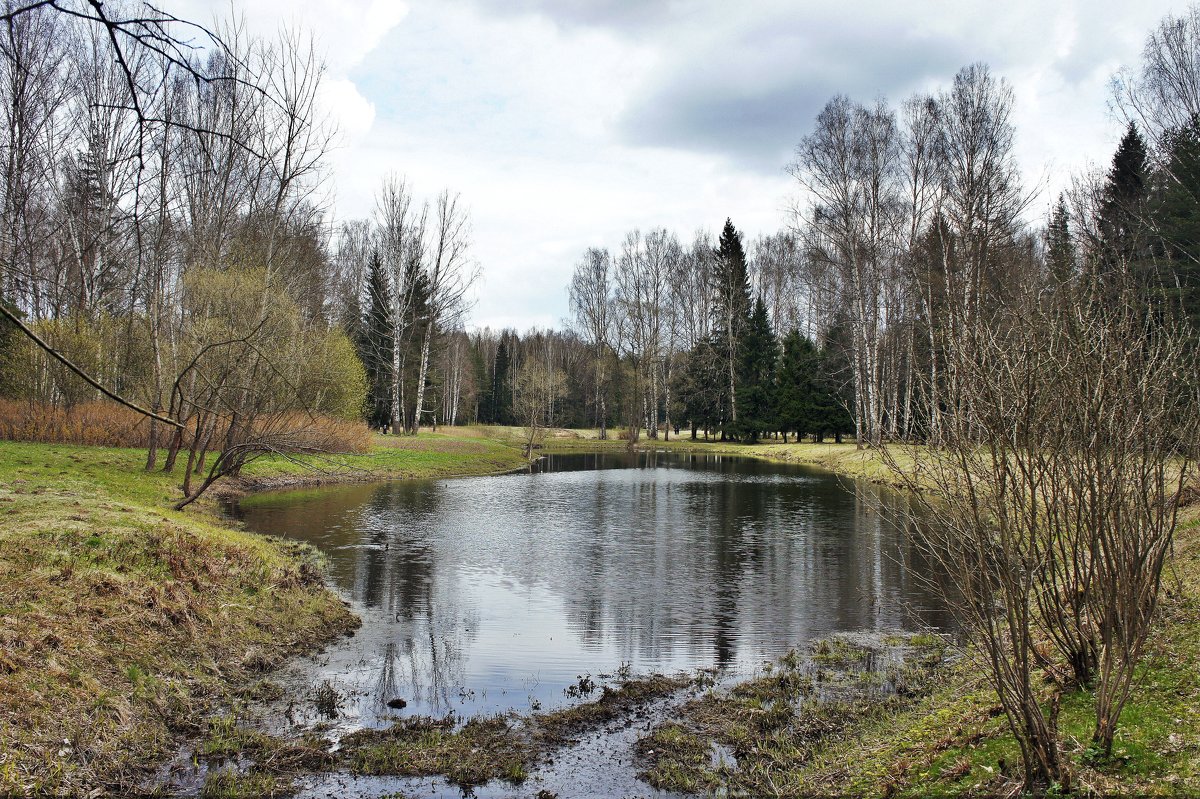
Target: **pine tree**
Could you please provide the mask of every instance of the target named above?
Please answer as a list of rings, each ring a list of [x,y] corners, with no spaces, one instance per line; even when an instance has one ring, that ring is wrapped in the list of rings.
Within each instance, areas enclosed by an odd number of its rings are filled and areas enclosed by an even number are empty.
[[[721,392],[720,413],[722,426],[735,426],[738,418],[737,397],[738,372],[742,341],[745,329],[749,323],[751,307],[747,262],[740,234],[727,218],[715,252],[716,260],[713,275],[713,349],[721,366]]]

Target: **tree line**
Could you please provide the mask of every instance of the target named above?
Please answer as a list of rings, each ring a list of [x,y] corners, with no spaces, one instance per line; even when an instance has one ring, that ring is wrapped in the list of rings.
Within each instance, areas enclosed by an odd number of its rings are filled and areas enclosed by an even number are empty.
[[[148,447],[146,469],[175,470],[182,454],[185,505],[213,481],[267,452],[289,457],[360,448],[364,439],[337,420],[362,420],[366,396],[394,430],[412,430],[433,404],[429,375],[441,362],[443,333],[460,325],[466,291],[478,272],[469,256],[469,218],[462,198],[447,190],[429,201],[417,201],[403,178],[383,179],[373,219],[333,225],[328,208],[328,156],[337,134],[318,103],[325,68],[309,35],[287,28],[273,38],[252,37],[236,18],[207,29],[143,3],[64,3],[4,4],[0,76],[0,399],[69,409],[104,396],[142,415],[138,428]]]
[[[1029,220],[1036,194],[1023,186],[1014,152],[1013,91],[982,63],[964,67],[945,91],[910,98],[894,108],[881,99],[865,105],[840,95],[827,102],[787,168],[797,181],[797,198],[785,229],[747,245],[729,219],[715,240],[703,230],[686,244],[668,229],[632,230],[616,249],[589,247],[576,265],[569,286],[571,316],[567,330],[536,335],[560,337],[567,404],[559,421],[599,428],[603,438],[614,424],[652,439],[678,428],[737,440],[810,435],[816,440],[850,434],[860,445],[877,446],[887,441],[940,442],[958,379],[948,359],[948,344],[1034,286],[1052,292],[1057,284],[1085,275],[1132,273],[1146,298],[1166,299],[1169,312],[1195,322],[1200,316],[1196,215],[1200,170],[1200,117],[1176,112],[1168,125],[1150,86],[1169,78],[1147,74],[1117,85],[1119,107],[1129,122],[1108,169],[1078,175],[1040,224]],[[512,422],[512,417],[491,411],[510,367],[493,344],[485,353],[483,421]],[[512,359],[517,332],[506,331],[504,356]]]

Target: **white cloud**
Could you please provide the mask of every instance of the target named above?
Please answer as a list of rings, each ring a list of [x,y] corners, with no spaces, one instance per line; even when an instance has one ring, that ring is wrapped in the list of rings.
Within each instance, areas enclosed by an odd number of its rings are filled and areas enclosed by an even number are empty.
[[[473,210],[476,255],[487,279],[475,315],[476,324],[555,325],[566,312],[565,288],[572,266],[586,246],[617,246],[626,229],[665,226],[687,238],[699,226],[717,230],[727,215],[751,237],[781,228],[791,185],[781,168],[829,95],[842,91],[867,102],[882,93],[899,102],[907,92],[947,87],[959,65],[984,60],[1015,86],[1019,157],[1030,183],[1046,183],[1037,214],[1078,168],[1107,162],[1121,130],[1107,114],[1107,80],[1120,65],[1136,63],[1146,34],[1169,9],[1168,4],[1086,0],[941,3],[872,2],[851,7],[790,0],[726,3],[559,2],[555,0],[413,1],[410,6],[377,0],[345,2],[267,0],[248,8],[252,28],[267,33],[288,20],[314,28],[329,52],[328,104],[344,133],[344,145],[334,156],[337,215],[344,218],[369,215],[374,190],[386,172],[407,174],[417,191],[431,196],[445,186],[460,191]]]
[[[351,147],[355,146],[371,131],[376,115],[375,104],[363,97],[354,82],[344,77],[327,77],[322,82],[319,101],[337,122],[344,146]]]

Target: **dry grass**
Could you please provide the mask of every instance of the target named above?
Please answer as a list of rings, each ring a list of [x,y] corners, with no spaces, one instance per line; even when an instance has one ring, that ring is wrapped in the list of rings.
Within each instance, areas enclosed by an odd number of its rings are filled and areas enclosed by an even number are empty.
[[[149,420],[135,411],[112,402],[101,401],[83,402],[67,408],[33,402],[0,399],[0,439],[13,441],[109,447],[144,447],[148,445]],[[368,452],[372,444],[371,432],[364,423],[325,416],[293,413],[270,417],[271,430],[290,429],[310,432],[312,438],[326,442],[337,452],[354,453]],[[173,430],[161,424],[157,433],[158,445],[166,447],[169,443]],[[190,445],[195,431],[195,422],[189,419],[184,439],[184,446]],[[224,439],[226,428],[218,425],[211,440],[219,442]]]
[[[0,399],[0,439],[15,441],[43,443],[64,443],[91,446],[123,447],[146,446],[148,442],[149,423],[146,417],[115,403],[98,401],[81,403],[69,409],[33,402]],[[164,428],[158,433],[159,445],[167,446],[171,431]]]
[[[289,653],[308,649],[357,623],[332,593],[324,589],[311,552],[284,542],[226,528],[204,517],[165,511],[160,501],[172,492],[171,477],[140,472],[138,451],[0,444],[0,795],[55,794],[81,795],[95,789],[126,793],[137,788],[150,766],[172,752],[179,735],[195,731],[200,719],[236,685],[279,663]]]
[[[839,639],[817,642],[806,657],[792,651],[764,675],[739,684],[726,692],[710,692],[685,704],[672,719],[661,724],[638,743],[638,750],[647,767],[642,776],[656,788],[689,792],[727,791],[734,795],[808,795],[813,792],[794,782],[795,772],[829,741],[838,739],[849,730],[868,721],[887,717],[930,691],[943,656],[945,642],[934,636],[913,636],[882,645],[907,656],[883,670],[873,670],[866,664],[874,651]],[[718,759],[714,751],[728,756]]]

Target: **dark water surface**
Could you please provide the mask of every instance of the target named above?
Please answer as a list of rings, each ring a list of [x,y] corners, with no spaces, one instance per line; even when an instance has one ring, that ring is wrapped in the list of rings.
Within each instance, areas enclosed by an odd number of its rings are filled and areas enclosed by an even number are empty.
[[[295,684],[328,685],[341,697],[338,726],[380,725],[391,715],[497,712],[554,708],[572,700],[566,690],[588,674],[597,682],[624,669],[634,675],[709,667],[745,673],[815,638],[842,631],[894,631],[949,627],[950,616],[917,577],[926,567],[893,511],[905,500],[891,491],[808,468],[731,457],[648,452],[635,455],[555,455],[544,458],[533,473],[477,478],[404,482],[258,495],[235,509],[251,529],[308,541],[330,557],[330,579],[363,618],[362,630],[320,656],[287,667]],[[400,697],[408,703],[402,711],[390,710],[385,703]],[[289,715],[312,713],[293,706]]]

